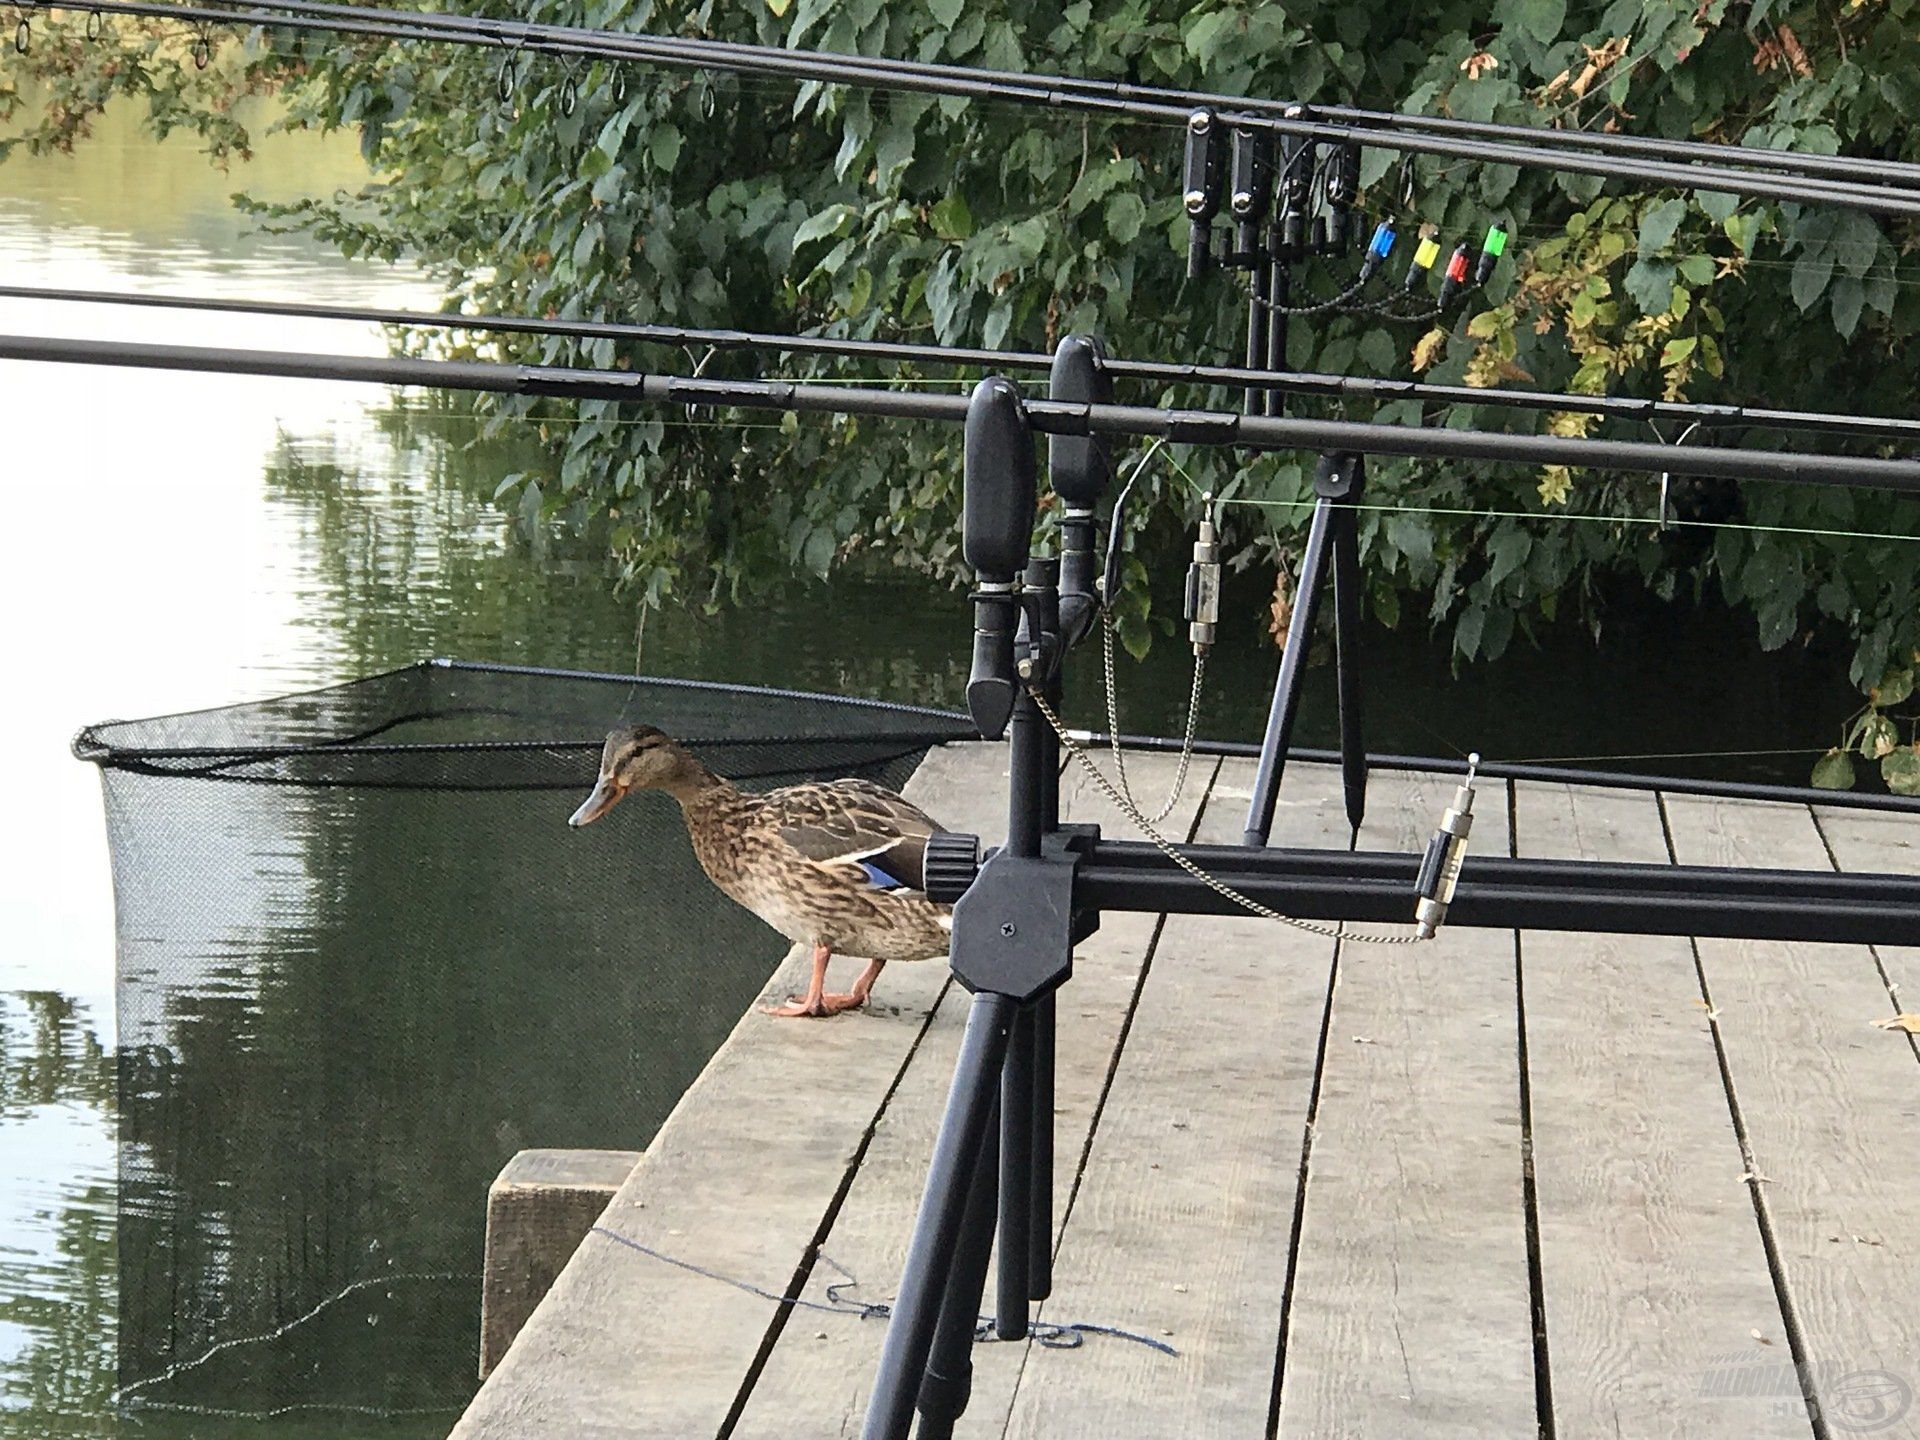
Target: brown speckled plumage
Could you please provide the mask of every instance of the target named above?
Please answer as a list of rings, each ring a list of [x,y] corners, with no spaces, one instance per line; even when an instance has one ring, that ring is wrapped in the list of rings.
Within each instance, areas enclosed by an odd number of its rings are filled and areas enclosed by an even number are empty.
[[[663,789],[680,803],[695,857],[720,890],[795,942],[880,962],[920,960],[947,954],[951,909],[924,898],[925,839],[940,827],[909,801],[877,784],[855,779],[803,784],[763,793],[745,792],[709,769],[681,745],[651,727],[638,727],[609,735],[596,790],[575,814],[573,824],[588,824],[633,789]]]

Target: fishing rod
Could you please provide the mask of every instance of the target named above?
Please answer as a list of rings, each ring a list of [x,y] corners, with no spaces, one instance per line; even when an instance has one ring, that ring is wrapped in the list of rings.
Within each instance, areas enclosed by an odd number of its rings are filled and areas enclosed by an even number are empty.
[[[683,69],[706,69],[1019,103],[1119,118],[1183,125],[1201,96],[1171,91],[1177,99],[1129,98],[1111,84],[914,62],[884,61],[812,51],[355,6],[329,6],[289,0],[253,7],[193,3],[189,0],[20,0],[23,9],[67,9],[174,19],[187,23],[292,28],[478,45],[505,50],[648,62]],[[1318,112],[1267,114],[1228,96],[1233,106],[1218,118],[1230,125],[1259,128],[1331,145],[1360,143],[1393,150],[1788,201],[1826,203],[1896,215],[1920,216],[1920,191],[1822,178],[1826,172],[1801,166],[1787,172],[1776,159],[1762,162],[1776,173],[1724,168],[1745,162],[1731,147],[1657,141],[1663,154],[1687,154],[1689,162],[1643,158],[1580,146],[1565,149],[1540,141],[1537,129],[1511,127],[1519,144],[1420,129],[1425,117],[1410,117],[1400,126],[1313,119]]]
[[[1837,179],[1856,179],[1882,185],[1899,180],[1920,185],[1920,164],[1865,157],[1827,156],[1743,146],[1556,129],[1405,114],[1338,105],[1312,104],[1057,75],[1042,75],[843,54],[839,57],[876,75],[926,78],[963,70],[995,84],[1194,110],[1200,107],[1232,112],[1235,117],[1255,116],[1297,121],[1306,116],[1387,131],[1421,130],[1473,140],[1512,140],[1536,144],[1544,133],[1552,135],[1552,143],[1595,152],[1687,163],[1708,162]],[[796,53],[754,44],[682,37],[662,37],[708,58],[728,54],[743,59]],[[315,0],[276,0],[286,8],[338,16],[352,14],[357,7],[319,3]],[[556,27],[576,36],[603,33],[580,27]]]
[[[1229,448],[1348,452],[1442,460],[1549,465],[1920,492],[1920,461],[1733,448],[1685,448],[1661,444],[1118,404],[1071,402],[1034,397],[1022,400],[1022,411],[1034,431],[1051,436],[1121,435]],[[0,335],[0,359],[344,381],[648,405],[672,405],[963,423],[970,407],[968,396],[771,380],[733,380],[641,372],[396,357],[355,357],[307,353]]]
[[[442,312],[0,285],[0,299],[93,304],[564,337],[625,340],[686,348],[775,353],[1002,371],[1050,370],[1054,357],[1036,352],[646,324],[503,315],[471,315]],[[1327,398],[1485,406],[1541,412],[1570,412],[1638,422],[1673,421],[1720,429],[1742,428],[1920,439],[1920,418],[1837,414],[1733,405],[1473,387],[1311,372],[1255,370],[1244,367],[1136,360],[1108,356],[1100,364],[1112,377],[1143,382],[1253,388]]]

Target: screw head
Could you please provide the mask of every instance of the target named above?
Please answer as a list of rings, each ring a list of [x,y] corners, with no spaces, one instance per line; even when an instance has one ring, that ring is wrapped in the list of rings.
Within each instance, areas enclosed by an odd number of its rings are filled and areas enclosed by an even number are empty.
[[[1017,926],[1012,922],[1004,922],[1000,928],[1000,932],[1003,937],[1010,938],[1014,936],[1017,932]]]

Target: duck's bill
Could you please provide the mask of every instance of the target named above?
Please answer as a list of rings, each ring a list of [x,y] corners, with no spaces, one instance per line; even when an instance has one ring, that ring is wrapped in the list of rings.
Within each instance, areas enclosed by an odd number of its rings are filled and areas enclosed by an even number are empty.
[[[604,814],[623,798],[625,792],[609,778],[602,777],[587,798],[570,817],[569,824],[576,828],[589,824]]]

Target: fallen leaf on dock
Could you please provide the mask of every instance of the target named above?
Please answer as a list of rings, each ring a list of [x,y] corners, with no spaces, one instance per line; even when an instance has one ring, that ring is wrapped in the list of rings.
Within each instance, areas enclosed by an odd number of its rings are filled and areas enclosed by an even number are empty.
[[[1773,1342],[1763,1334],[1758,1328],[1750,1330],[1751,1337],[1763,1345],[1771,1345]]]
[[[1912,1013],[1902,1013],[1892,1017],[1877,1019],[1872,1022],[1875,1027],[1891,1031],[1896,1030],[1912,1035],[1920,1035],[1920,1014]]]

